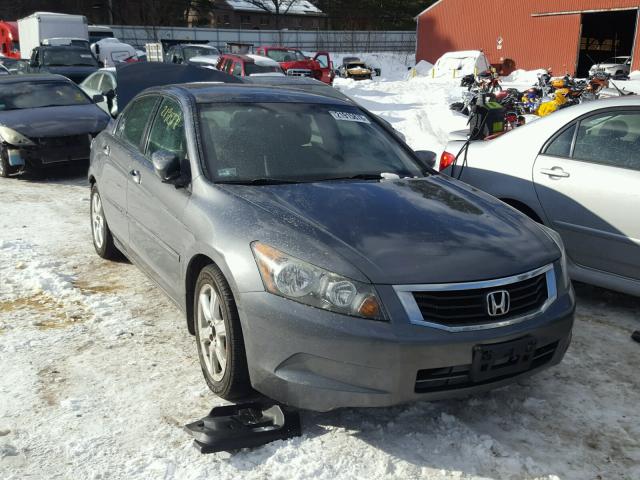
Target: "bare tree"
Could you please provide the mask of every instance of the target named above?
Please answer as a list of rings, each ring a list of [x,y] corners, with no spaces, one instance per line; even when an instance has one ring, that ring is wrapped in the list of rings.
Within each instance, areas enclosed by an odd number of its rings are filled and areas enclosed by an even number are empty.
[[[248,2],[270,14],[273,14],[275,18],[275,24],[276,30],[280,29],[280,15],[286,15],[295,4],[299,3],[299,0],[247,0]]]

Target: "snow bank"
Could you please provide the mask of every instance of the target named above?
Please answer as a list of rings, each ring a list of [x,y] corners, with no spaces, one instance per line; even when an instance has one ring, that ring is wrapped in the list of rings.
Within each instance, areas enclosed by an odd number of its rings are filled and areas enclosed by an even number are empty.
[[[536,83],[540,74],[547,73],[547,71],[543,69],[531,70],[524,70],[521,69],[513,71],[510,75],[503,77],[503,82],[509,82],[526,83],[532,85]]]

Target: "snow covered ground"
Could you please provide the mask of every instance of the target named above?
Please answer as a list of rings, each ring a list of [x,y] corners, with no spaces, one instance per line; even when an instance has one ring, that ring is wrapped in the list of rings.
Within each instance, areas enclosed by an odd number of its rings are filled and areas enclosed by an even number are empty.
[[[628,338],[631,331],[640,327],[640,300],[578,284],[578,306],[573,342],[563,363],[534,377],[498,390],[461,400],[416,404],[383,409],[346,409],[325,414],[302,412],[304,436],[247,451],[200,456],[181,426],[200,417],[221,401],[208,391],[199,370],[194,339],[188,335],[180,312],[131,264],[104,262],[94,253],[90,238],[88,189],[82,172],[67,171],[47,178],[0,179],[0,457],[0,478],[119,479],[410,479],[640,479],[640,375],[640,346]],[[467,119],[447,109],[460,90],[449,83],[434,83],[423,77],[407,81],[395,71],[392,80],[379,79],[371,82],[338,81],[339,88],[404,132],[413,148],[442,149],[448,131],[463,128]]]

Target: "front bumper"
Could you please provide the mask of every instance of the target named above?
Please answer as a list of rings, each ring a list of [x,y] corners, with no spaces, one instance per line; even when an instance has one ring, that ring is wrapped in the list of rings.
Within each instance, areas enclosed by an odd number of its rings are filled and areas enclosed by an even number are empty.
[[[391,286],[381,286],[378,291],[391,318],[391,322],[378,322],[344,316],[306,306],[263,292],[241,293],[238,301],[252,386],[258,391],[280,402],[300,408],[323,411],[344,407],[380,407],[420,400],[433,400],[464,396],[504,385],[561,362],[570,342],[575,304],[573,291],[563,292],[549,308],[538,316],[525,322],[493,329],[464,332],[449,332],[411,323]],[[462,374],[471,367],[474,346],[512,341],[526,336],[533,338],[540,353],[530,369],[513,376],[474,384],[465,381]],[[458,381],[449,385],[438,381],[430,383],[428,377],[434,373],[442,378],[443,371],[458,375]]]
[[[91,135],[87,134],[68,137],[42,138],[35,139],[33,146],[15,147],[7,144],[7,149],[9,153],[10,165],[15,166],[29,168],[41,168],[53,164],[88,160],[90,155],[90,149]]]

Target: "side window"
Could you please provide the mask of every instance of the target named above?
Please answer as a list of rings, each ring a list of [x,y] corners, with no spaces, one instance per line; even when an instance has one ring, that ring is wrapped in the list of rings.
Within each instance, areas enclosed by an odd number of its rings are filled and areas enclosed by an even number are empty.
[[[156,104],[157,97],[153,96],[149,96],[138,99],[128,106],[121,116],[114,135],[121,138],[132,146],[139,149],[144,130]]]
[[[240,62],[236,62],[233,67],[232,74],[237,76],[241,76],[242,74],[242,65]]]
[[[567,128],[550,143],[545,149],[544,154],[552,156],[565,157],[570,157],[572,144],[576,127],[575,124]]]
[[[171,99],[164,99],[161,104],[150,132],[147,150],[147,157],[150,158],[156,152],[162,150],[168,151],[177,155],[181,162],[187,158],[187,151],[183,112],[181,106],[175,101]]]
[[[98,91],[99,87],[100,81],[103,76],[104,75],[99,73],[90,77],[88,81],[86,83],[86,87],[90,89]]]
[[[316,56],[315,60],[319,63],[322,68],[329,68],[329,58],[327,54],[321,54],[317,56]]]
[[[109,91],[114,89],[114,84],[112,79],[108,74],[104,74],[101,81],[99,91],[103,93],[105,93]]]
[[[640,112],[620,111],[610,111],[589,117],[581,121],[579,125],[573,155],[574,159],[629,169],[640,170]]]

